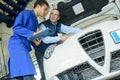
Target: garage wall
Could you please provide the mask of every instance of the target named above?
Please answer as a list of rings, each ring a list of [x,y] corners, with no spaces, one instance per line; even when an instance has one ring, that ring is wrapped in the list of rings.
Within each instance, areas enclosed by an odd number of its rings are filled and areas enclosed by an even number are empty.
[[[1,76],[6,76],[4,75],[8,74],[8,70],[7,65],[9,56],[8,51],[7,44],[8,46],[8,40],[11,34],[12,34],[11,29],[7,28],[5,24],[3,23],[1,23],[0,26],[0,37],[2,37],[2,40],[0,42],[0,72],[2,72],[0,75]]]

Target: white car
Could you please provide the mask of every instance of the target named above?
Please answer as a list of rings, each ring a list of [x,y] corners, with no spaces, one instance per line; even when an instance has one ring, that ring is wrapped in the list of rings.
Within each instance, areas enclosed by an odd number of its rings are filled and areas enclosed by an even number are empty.
[[[63,43],[58,45],[52,45],[49,47],[47,49],[44,56],[44,65],[45,75],[47,80],[106,80],[110,79],[112,80],[119,79],[120,73],[120,19],[117,20],[107,21],[93,25],[90,27],[83,30],[79,33],[72,36]],[[115,16],[120,14],[119,12],[119,8],[117,7],[120,5],[115,6],[116,3],[109,2],[106,6],[101,9],[104,9],[100,12],[84,18],[70,25],[74,25],[75,26],[81,24],[81,23],[94,18],[100,18],[97,16],[106,16],[105,14],[111,15],[111,14]],[[111,9],[108,11],[106,10]]]
[[[112,21],[108,21],[91,27],[86,29],[75,35],[71,36],[68,40],[61,44],[55,47],[49,47],[46,52],[45,55],[44,63],[45,69],[45,73],[47,80],[92,80],[90,79],[99,80],[107,80],[113,78],[117,76],[120,76],[120,19],[118,20]],[[54,52],[53,50],[54,48]],[[57,78],[59,79],[56,79]]]

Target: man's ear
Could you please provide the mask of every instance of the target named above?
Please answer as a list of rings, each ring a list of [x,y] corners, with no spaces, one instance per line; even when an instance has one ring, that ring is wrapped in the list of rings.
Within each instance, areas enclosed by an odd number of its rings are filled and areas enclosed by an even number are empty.
[[[37,4],[37,7],[40,7],[38,8],[43,7],[41,5]]]
[[[60,16],[59,15],[58,20],[60,20]]]

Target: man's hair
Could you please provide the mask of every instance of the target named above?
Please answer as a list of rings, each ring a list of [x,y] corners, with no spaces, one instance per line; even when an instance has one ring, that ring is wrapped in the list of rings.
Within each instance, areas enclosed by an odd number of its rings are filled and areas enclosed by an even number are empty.
[[[57,10],[59,12],[59,16],[61,16],[60,10],[56,8],[53,8],[52,11],[55,10]]]
[[[47,1],[45,0],[36,0],[36,2],[34,4],[34,8],[38,5],[42,5],[40,6],[44,5],[47,5],[49,8],[49,5]]]

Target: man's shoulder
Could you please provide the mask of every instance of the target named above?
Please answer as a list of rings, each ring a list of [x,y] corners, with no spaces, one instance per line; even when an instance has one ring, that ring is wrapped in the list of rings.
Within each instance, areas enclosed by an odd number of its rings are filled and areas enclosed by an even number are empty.
[[[32,10],[24,10],[20,12],[19,15],[29,15]]]
[[[48,20],[43,21],[41,24],[44,24],[49,22],[49,18]]]
[[[49,20],[50,19],[46,20],[40,23],[39,25],[44,25],[45,27],[48,23],[49,26]]]
[[[29,10],[26,9],[21,11],[23,13],[28,13],[32,11],[33,10]]]

